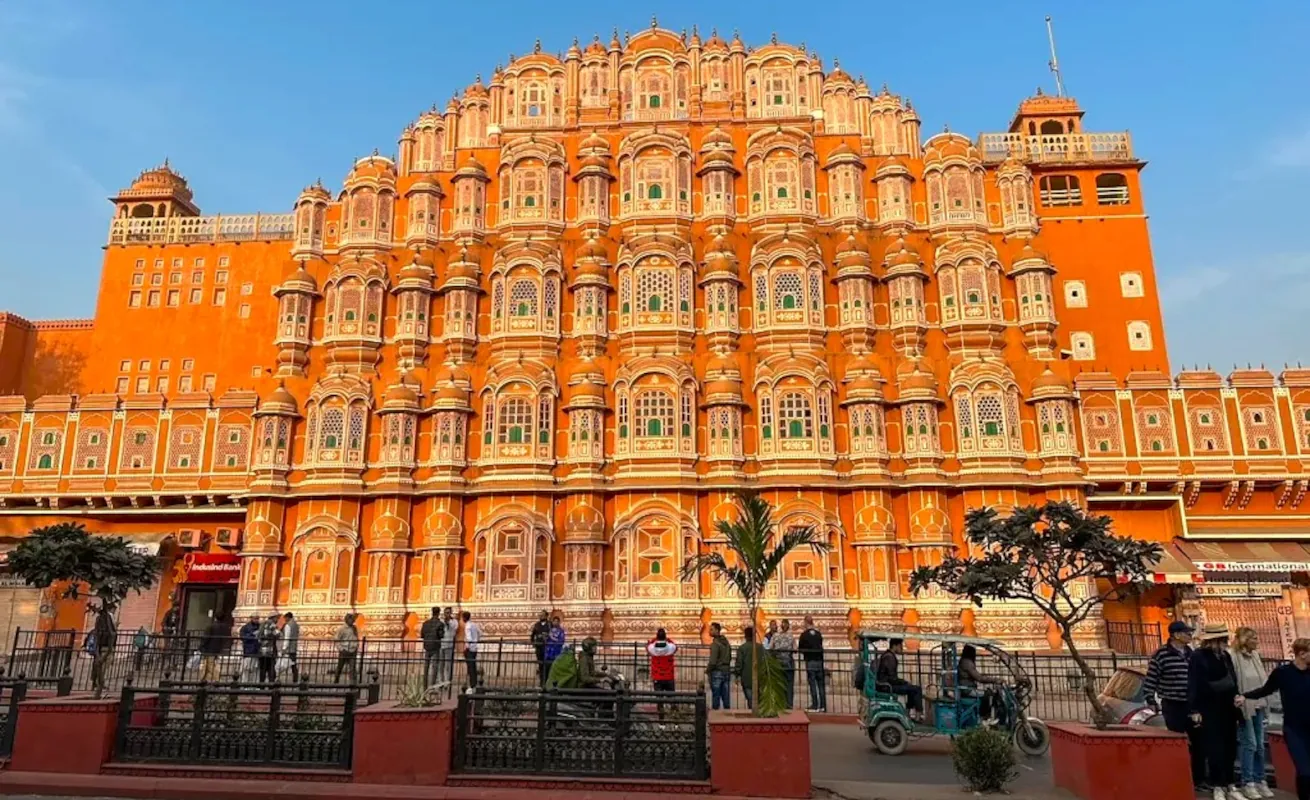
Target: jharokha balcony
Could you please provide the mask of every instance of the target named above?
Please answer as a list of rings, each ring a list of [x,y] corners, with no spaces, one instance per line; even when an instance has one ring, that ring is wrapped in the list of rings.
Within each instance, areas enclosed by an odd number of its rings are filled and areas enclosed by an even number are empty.
[[[979,146],[985,163],[999,163],[1012,156],[1030,163],[1122,162],[1134,160],[1129,132],[1105,133],[1087,133],[1083,132],[1029,135],[1018,132],[1004,133],[984,133],[979,136]]]
[[[185,243],[278,240],[291,240],[294,234],[294,214],[246,214],[221,216],[180,216],[139,218],[121,217],[114,219],[110,229],[109,244],[159,243]]]

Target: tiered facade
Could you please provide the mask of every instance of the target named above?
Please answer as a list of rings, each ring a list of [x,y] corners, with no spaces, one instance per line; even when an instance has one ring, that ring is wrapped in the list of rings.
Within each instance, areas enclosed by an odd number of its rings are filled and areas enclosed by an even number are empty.
[[[318,184],[302,191],[290,216],[201,217],[184,180],[166,166],[147,172],[117,198],[94,325],[0,319],[0,411],[0,532],[12,534],[67,517],[125,535],[178,530],[185,546],[240,555],[239,610],[293,609],[312,633],[357,609],[371,635],[402,635],[435,603],[469,608],[494,635],[519,636],[542,607],[562,612],[574,632],[635,639],[658,624],[694,637],[713,619],[738,628],[741,604],[709,580],[679,580],[686,556],[720,546],[714,524],[732,514],[732,489],[758,487],[786,525],[816,525],[834,546],[829,554],[793,553],[767,603],[769,615],[813,615],[835,633],[874,625],[977,632],[1022,647],[1047,647],[1048,627],[1028,606],[967,607],[947,596],[907,596],[907,573],[959,545],[965,510],[1062,498],[1099,504],[1139,535],[1167,540],[1186,529],[1188,509],[1220,502],[1226,526],[1295,524],[1307,481],[1301,451],[1310,452],[1310,373],[1186,374],[1175,386],[1169,374],[1136,160],[1127,135],[1086,133],[1075,101],[1038,95],[1023,102],[1007,134],[923,136],[911,103],[784,43],[757,47],[652,28],[625,39],[520,57],[404,129],[396,159],[376,154],[355,160],[336,195]],[[1102,642],[1101,627],[1088,627],[1086,645]],[[1112,614],[1153,618],[1136,607]]]

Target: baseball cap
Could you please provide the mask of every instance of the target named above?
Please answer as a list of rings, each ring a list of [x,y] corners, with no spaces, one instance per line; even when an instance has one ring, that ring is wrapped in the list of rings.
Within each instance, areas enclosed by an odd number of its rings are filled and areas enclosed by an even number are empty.
[[[1190,634],[1194,632],[1193,627],[1182,621],[1175,621],[1170,624],[1168,628],[1168,634],[1173,635],[1184,633]]]

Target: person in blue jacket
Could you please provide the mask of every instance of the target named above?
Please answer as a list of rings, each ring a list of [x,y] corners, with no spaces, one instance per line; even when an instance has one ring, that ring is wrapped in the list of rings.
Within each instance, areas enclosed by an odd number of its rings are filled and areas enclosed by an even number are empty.
[[[544,659],[545,671],[548,676],[553,663],[562,653],[566,639],[566,635],[560,616],[556,615],[552,617],[544,648]]]

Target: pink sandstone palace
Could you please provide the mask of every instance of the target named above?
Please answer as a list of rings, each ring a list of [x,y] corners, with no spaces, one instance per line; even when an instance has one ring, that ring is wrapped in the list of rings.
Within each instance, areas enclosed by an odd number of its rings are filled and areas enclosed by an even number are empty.
[[[1181,617],[1255,626],[1271,643],[1310,632],[1305,573],[1310,569],[1310,370],[1170,373],[1139,176],[1143,167],[1127,133],[1090,133],[1074,99],[1040,94],[1022,101],[1004,133],[924,135],[911,103],[797,47],[651,29],[550,54],[537,47],[400,129],[398,156],[369,155],[346,164],[340,189],[308,186],[287,213],[204,217],[185,180],[165,162],[116,195],[94,319],[34,322],[0,313],[0,550],[38,526],[71,520],[128,539],[169,564],[159,590],[128,601],[120,627],[154,627],[172,602],[192,628],[217,609],[294,611],[312,636],[357,610],[369,636],[410,636],[434,603],[470,609],[492,635],[522,637],[539,609],[561,612],[573,633],[633,640],[660,625],[694,638],[714,619],[739,628],[741,602],[710,581],[678,579],[687,554],[717,547],[714,523],[732,512],[732,490],[755,486],[775,505],[782,525],[818,525],[834,548],[791,555],[766,605],[769,616],[811,614],[835,637],[871,625],[977,633],[1025,650],[1052,646],[1046,621],[1027,605],[992,604],[976,610],[948,596],[909,596],[906,575],[960,544],[965,510],[1070,499],[1113,517],[1118,530],[1166,546],[1151,594],[1106,609],[1104,622],[1138,628]],[[83,627],[83,610],[8,578],[0,581],[0,642],[17,627]],[[1107,624],[1083,629],[1084,646],[1106,646]]]

